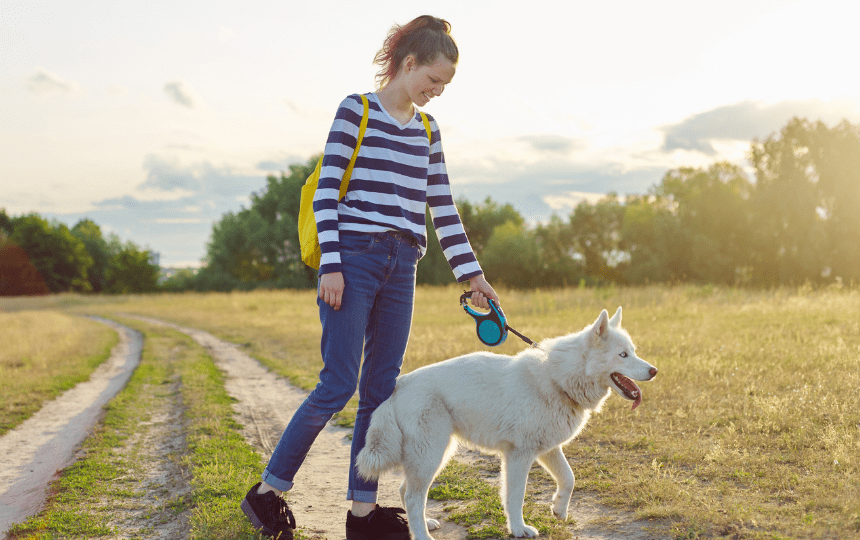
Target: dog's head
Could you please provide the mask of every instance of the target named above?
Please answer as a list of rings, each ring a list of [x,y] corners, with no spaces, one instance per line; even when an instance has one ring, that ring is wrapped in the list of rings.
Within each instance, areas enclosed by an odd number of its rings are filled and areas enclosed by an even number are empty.
[[[590,375],[601,377],[604,384],[626,399],[633,401],[632,410],[642,402],[642,392],[634,381],[647,381],[655,378],[658,369],[636,355],[636,348],[627,332],[621,328],[622,309],[620,306],[610,320],[607,310],[603,310],[588,330],[592,353],[587,369]]]

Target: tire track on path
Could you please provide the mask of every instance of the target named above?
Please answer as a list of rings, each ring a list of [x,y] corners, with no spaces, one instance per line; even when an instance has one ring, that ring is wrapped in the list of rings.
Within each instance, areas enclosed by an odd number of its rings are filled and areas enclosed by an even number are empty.
[[[82,382],[47,403],[35,414],[0,438],[0,501],[0,534],[4,534],[11,525],[21,522],[38,512],[44,504],[47,486],[57,472],[74,462],[74,451],[86,437],[99,418],[105,404],[122,389],[140,361],[143,341],[140,333],[111,321],[96,317],[91,318],[116,330],[121,340],[112,350],[109,358],[95,369],[87,381]]]
[[[124,313],[118,315],[173,329],[190,337],[209,352],[215,363],[225,374],[225,389],[229,395],[237,400],[233,405],[239,423],[243,426],[242,434],[251,446],[267,461],[291,417],[307,396],[306,392],[291,385],[285,378],[275,374],[233,344],[221,340],[204,331],[153,318]],[[298,524],[309,538],[331,540],[344,539],[346,512],[349,507],[345,497],[351,443],[346,437],[352,430],[329,425],[320,434],[295,479],[295,485],[287,497]],[[442,528],[432,532],[437,540],[460,540],[466,537],[465,529],[444,520],[443,502],[428,501],[428,516],[438,519],[442,524]],[[401,506],[398,490],[402,476],[398,474],[385,474],[380,482],[380,503],[385,506]]]

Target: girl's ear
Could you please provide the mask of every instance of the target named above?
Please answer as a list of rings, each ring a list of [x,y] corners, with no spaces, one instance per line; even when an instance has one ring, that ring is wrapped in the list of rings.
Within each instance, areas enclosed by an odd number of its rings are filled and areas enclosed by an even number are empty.
[[[402,67],[401,69],[408,72],[414,69],[417,65],[417,61],[414,55],[410,54],[405,57],[403,61]]]

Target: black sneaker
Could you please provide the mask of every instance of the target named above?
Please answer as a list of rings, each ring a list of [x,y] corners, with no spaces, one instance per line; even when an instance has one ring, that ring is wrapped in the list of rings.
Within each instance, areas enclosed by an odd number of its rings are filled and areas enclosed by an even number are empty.
[[[365,517],[357,518],[348,510],[346,528],[346,540],[410,540],[410,535],[407,520],[399,514],[405,514],[405,510],[401,508],[392,508],[378,507]]]
[[[249,491],[240,506],[254,527],[265,536],[272,536],[279,540],[293,540],[293,530],[296,526],[294,517],[286,501],[281,497],[270,491],[261,496],[256,492],[261,483],[257,483]]]

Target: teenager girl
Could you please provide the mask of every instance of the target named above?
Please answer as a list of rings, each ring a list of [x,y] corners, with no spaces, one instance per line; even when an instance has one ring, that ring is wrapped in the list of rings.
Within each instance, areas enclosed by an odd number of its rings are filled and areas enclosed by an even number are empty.
[[[338,203],[340,182],[354,150],[364,109],[361,95],[350,95],[340,105],[326,143],[318,187],[313,206],[322,253],[317,298],[322,326],[321,352],[324,364],[317,387],[293,415],[258,484],[250,489],[241,507],[256,528],[264,533],[291,539],[295,521],[281,494],[293,487],[293,479],[315,439],[332,416],[344,407],[359,386],[359,407],[355,421],[347,497],[353,503],[346,520],[347,540],[409,539],[409,529],[400,509],[377,507],[377,483],[359,477],[354,462],[364,443],[372,412],[392,394],[401,367],[411,327],[417,261],[426,251],[425,205],[429,205],[434,227],[442,248],[457,281],[469,281],[475,305],[488,309],[487,297],[499,302],[499,298],[485,279],[468,240],[452,197],[437,123],[428,115],[431,131],[430,140],[417,109],[442,94],[454,76],[459,54],[447,21],[423,15],[404,26],[394,26],[374,60],[382,68],[377,75],[378,92],[366,94],[369,105],[368,122],[345,197]]]

